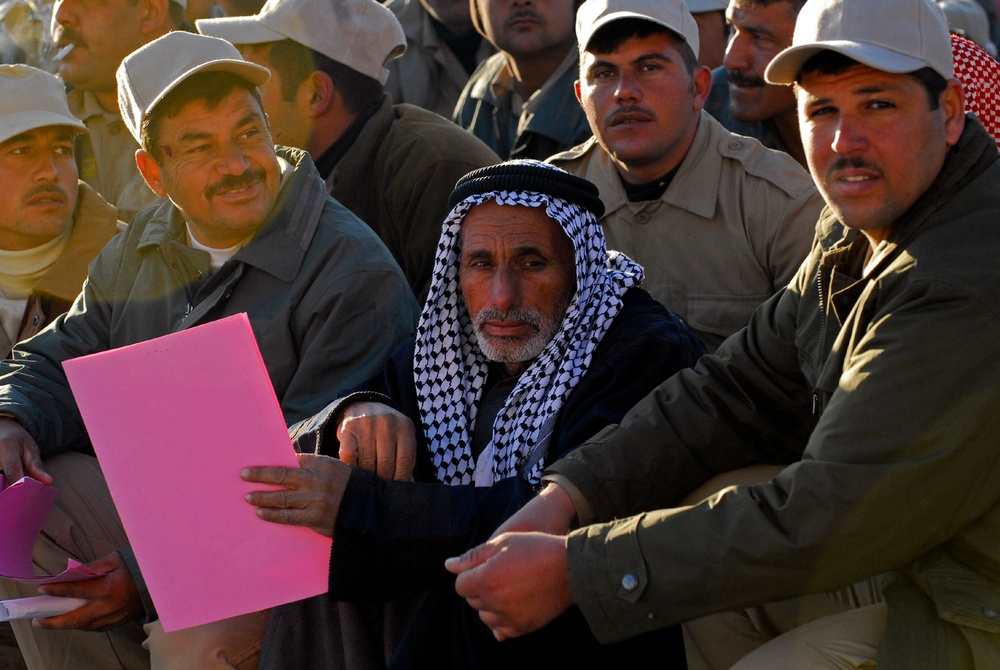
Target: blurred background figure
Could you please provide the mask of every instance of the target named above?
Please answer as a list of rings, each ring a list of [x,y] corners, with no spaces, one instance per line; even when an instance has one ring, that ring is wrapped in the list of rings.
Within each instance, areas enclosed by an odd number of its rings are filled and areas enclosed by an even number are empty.
[[[383,4],[397,16],[406,37],[406,53],[386,65],[390,73],[385,88],[396,103],[407,103],[416,105],[450,118],[464,86],[478,65],[497,50],[473,27],[470,3],[466,0],[389,0]]]
[[[726,18],[726,9],[728,5],[728,0],[686,0],[687,8],[693,16],[698,26],[700,43],[699,56],[699,64],[714,70],[718,67],[722,66],[729,35],[728,24]]]

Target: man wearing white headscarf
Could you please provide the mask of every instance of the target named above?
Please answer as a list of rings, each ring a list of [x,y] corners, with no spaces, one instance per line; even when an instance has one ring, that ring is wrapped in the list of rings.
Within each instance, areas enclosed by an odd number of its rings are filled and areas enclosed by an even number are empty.
[[[460,180],[449,201],[453,207],[443,226],[431,287],[416,336],[394,354],[384,374],[293,430],[300,451],[335,455],[364,467],[356,469],[328,456],[302,456],[302,469],[252,468],[247,480],[281,484],[285,490],[251,494],[264,519],[307,526],[335,538],[329,594],[274,610],[260,667],[363,667],[355,656],[331,660],[331,647],[357,645],[358,630],[345,627],[337,601],[385,601],[427,591],[411,626],[373,641],[392,667],[515,667],[518,662],[540,663],[548,658],[562,664],[603,658],[629,667],[655,659],[684,658],[676,629],[610,647],[599,646],[575,611],[533,637],[501,646],[455,594],[442,562],[452,552],[486,538],[534,495],[544,465],[573,449],[583,437],[617,420],[663,373],[692,365],[705,349],[683,323],[641,289],[642,269],[625,255],[607,251],[598,219],[604,208],[592,183],[540,162],[518,161],[476,170]],[[391,459],[408,443],[416,446],[415,482],[379,480],[370,470],[398,479],[409,475],[409,468]]]

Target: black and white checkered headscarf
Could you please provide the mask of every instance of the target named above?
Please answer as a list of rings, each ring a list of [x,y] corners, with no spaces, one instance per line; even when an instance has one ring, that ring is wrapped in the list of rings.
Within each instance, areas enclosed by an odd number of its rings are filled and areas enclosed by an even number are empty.
[[[642,281],[642,268],[627,256],[606,250],[604,234],[597,217],[604,210],[591,183],[537,161],[513,161],[477,171],[460,180],[452,197],[453,208],[443,224],[430,288],[417,331],[414,359],[414,375],[421,420],[439,480],[447,484],[487,484],[516,474],[533,483],[539,482],[555,419],[567,397],[589,366],[594,351],[622,306],[621,295]],[[505,206],[545,207],[545,213],[563,228],[575,249],[576,291],[569,304],[560,328],[539,356],[524,370],[494,423],[493,442],[484,450],[478,473],[471,449],[471,435],[489,364],[480,348],[459,287],[460,227],[469,209],[489,200]],[[593,202],[583,194],[566,189],[581,182],[592,189]],[[513,165],[519,178],[510,178],[505,170]],[[535,187],[531,177],[537,173],[543,176]],[[552,196],[553,191],[567,197]]]

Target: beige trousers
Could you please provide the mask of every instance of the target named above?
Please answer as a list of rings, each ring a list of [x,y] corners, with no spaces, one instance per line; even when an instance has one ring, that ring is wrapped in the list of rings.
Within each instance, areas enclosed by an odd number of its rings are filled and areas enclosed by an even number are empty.
[[[13,629],[29,670],[117,670],[230,669],[249,670],[256,668],[258,655],[266,628],[268,611],[245,615],[182,631],[164,633],[158,621],[143,626],[137,621],[106,632],[54,631],[32,628],[29,621],[13,622]],[[60,494],[35,544],[33,561],[37,572],[55,574],[65,570],[68,556],[85,563],[130,546],[96,458],[78,453],[65,453],[47,460],[44,465]],[[16,598],[37,595],[36,586],[0,579],[0,598]]]
[[[877,576],[836,592],[811,595],[768,604],[739,611],[721,613],[686,622],[683,627],[689,670],[746,670],[792,668],[796,670],[874,668],[875,653],[885,629],[885,607],[881,592],[884,576]]]

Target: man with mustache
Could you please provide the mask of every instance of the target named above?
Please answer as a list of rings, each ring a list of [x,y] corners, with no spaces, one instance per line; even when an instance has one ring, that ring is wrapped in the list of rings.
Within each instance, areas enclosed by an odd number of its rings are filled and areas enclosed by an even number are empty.
[[[1000,358],[995,353],[1000,320],[1000,160],[994,140],[973,115],[965,113],[945,16],[933,0],[809,0],[800,13],[791,47],[778,54],[765,72],[770,83],[795,86],[803,145],[825,202],[813,248],[791,284],[758,310],[749,326],[696,366],[665,381],[621,420],[548,468],[551,484],[508,523],[508,529],[545,531],[502,535],[449,565],[461,574],[456,586],[501,638],[528,632],[575,601],[583,610],[594,632],[606,643],[710,614],[733,612],[742,622],[743,636],[719,635],[716,647],[763,645],[738,662],[733,656],[709,667],[761,668],[978,669],[997,668],[1000,568],[1000,461],[996,445],[1000,427]],[[690,506],[676,506],[700,478],[754,462],[791,463],[767,481],[728,488]],[[860,581],[870,587],[869,602],[839,601],[832,594]],[[760,617],[760,606],[784,601],[792,617]],[[585,528],[564,535],[575,516]],[[812,605],[825,598],[825,613]]]
[[[593,184],[536,161],[515,161],[474,171],[457,183],[438,247],[433,283],[416,336],[397,351],[383,374],[294,430],[300,451],[340,455],[303,457],[301,474],[274,468],[253,468],[244,478],[254,482],[282,482],[287,489],[276,496],[255,492],[250,501],[267,520],[308,526],[335,539],[329,594],[274,609],[260,665],[265,668],[356,668],[388,665],[403,668],[645,667],[681,650],[679,633],[670,631],[607,647],[598,646],[575,612],[521,643],[499,645],[454,592],[442,562],[455,547],[473,547],[532,496],[541,470],[586,434],[618,419],[658,374],[690,366],[704,349],[684,324],[639,288],[643,270],[627,257],[606,250],[598,221],[602,206]],[[361,448],[391,463],[402,444],[416,446],[415,482],[385,480],[341,462]],[[362,629],[344,627],[338,601],[380,602],[405,597],[389,606],[384,633],[381,619]],[[373,648],[365,662],[356,655],[364,644]]]
[[[76,136],[86,132],[86,128],[69,110],[63,85],[55,76],[25,65],[0,65],[0,181],[3,185],[0,201],[0,349],[7,358],[14,344],[35,334],[70,307],[86,277],[88,263],[119,230],[116,210],[78,178],[74,152]]]
[[[709,88],[710,72],[697,64],[699,36],[697,25],[681,0],[588,0],[578,11],[577,32],[580,45],[580,70],[576,90],[595,136],[577,148],[551,157],[550,162],[597,184],[607,209],[602,222],[610,247],[629,254],[645,267],[648,291],[688,323],[711,351],[748,322],[754,309],[788,282],[806,254],[822,202],[807,173],[786,156],[765,150],[757,141],[731,134],[701,109]]]
[[[331,195],[374,229],[398,261],[419,300],[426,296],[441,222],[448,210],[447,199],[456,181],[470,170],[499,162],[499,158],[483,143],[443,117],[407,104],[397,105],[382,87],[389,73],[385,66],[407,48],[401,25],[389,9],[374,0],[269,0],[257,15],[198,20],[197,27],[204,34],[226,39],[237,46],[246,59],[270,69],[273,77],[260,89],[275,143],[309,150]]]
[[[138,146],[124,124],[117,105],[115,71],[124,57],[141,46],[171,30],[182,29],[186,0],[110,0],[94,3],[83,0],[56,0],[52,12],[52,38],[58,50],[56,64],[59,76],[71,88],[68,97],[71,111],[87,125],[89,134],[80,137],[77,154],[80,177],[117,208],[121,219],[127,222],[139,211],[160,202],[159,197],[149,189],[136,167],[134,155]]]
[[[476,29],[499,50],[476,69],[463,90],[453,113],[453,120],[481,139],[503,159],[543,159],[552,154],[574,146],[591,134],[586,118],[571,91],[576,74],[577,56],[572,24],[578,0],[473,0],[472,5],[472,20]]]
[[[794,97],[789,87],[770,84],[764,78],[764,71],[776,54],[790,45],[797,16],[806,0],[731,0],[727,13],[732,32],[726,51],[723,66],[712,73],[712,89],[704,108],[732,132],[756,138],[766,147],[787,153],[804,167],[808,168],[799,132]]]
[[[166,200],[160,207],[144,210],[97,255],[81,292],[67,314],[14,350],[14,360],[0,365],[0,465],[9,480],[26,474],[60,489],[60,497],[35,545],[34,563],[49,574],[63,571],[67,554],[103,575],[89,580],[46,585],[46,593],[83,598],[89,603],[67,614],[15,626],[19,642],[31,670],[123,668],[225,668],[254,666],[268,612],[262,612],[164,634],[104,482],[61,366],[63,360],[138,342],[234,314],[247,313],[286,421],[290,424],[320,411],[341,389],[355,386],[380,370],[391,351],[412,332],[418,308],[400,270],[373,231],[326,194],[313,163],[304,152],[282,148],[276,153],[256,87],[270,76],[265,68],[245,62],[231,43],[176,30],[128,55],[117,71],[120,104],[127,127],[141,147],[135,158],[150,188]],[[0,589],[4,597],[37,595],[35,588],[3,580]]]

